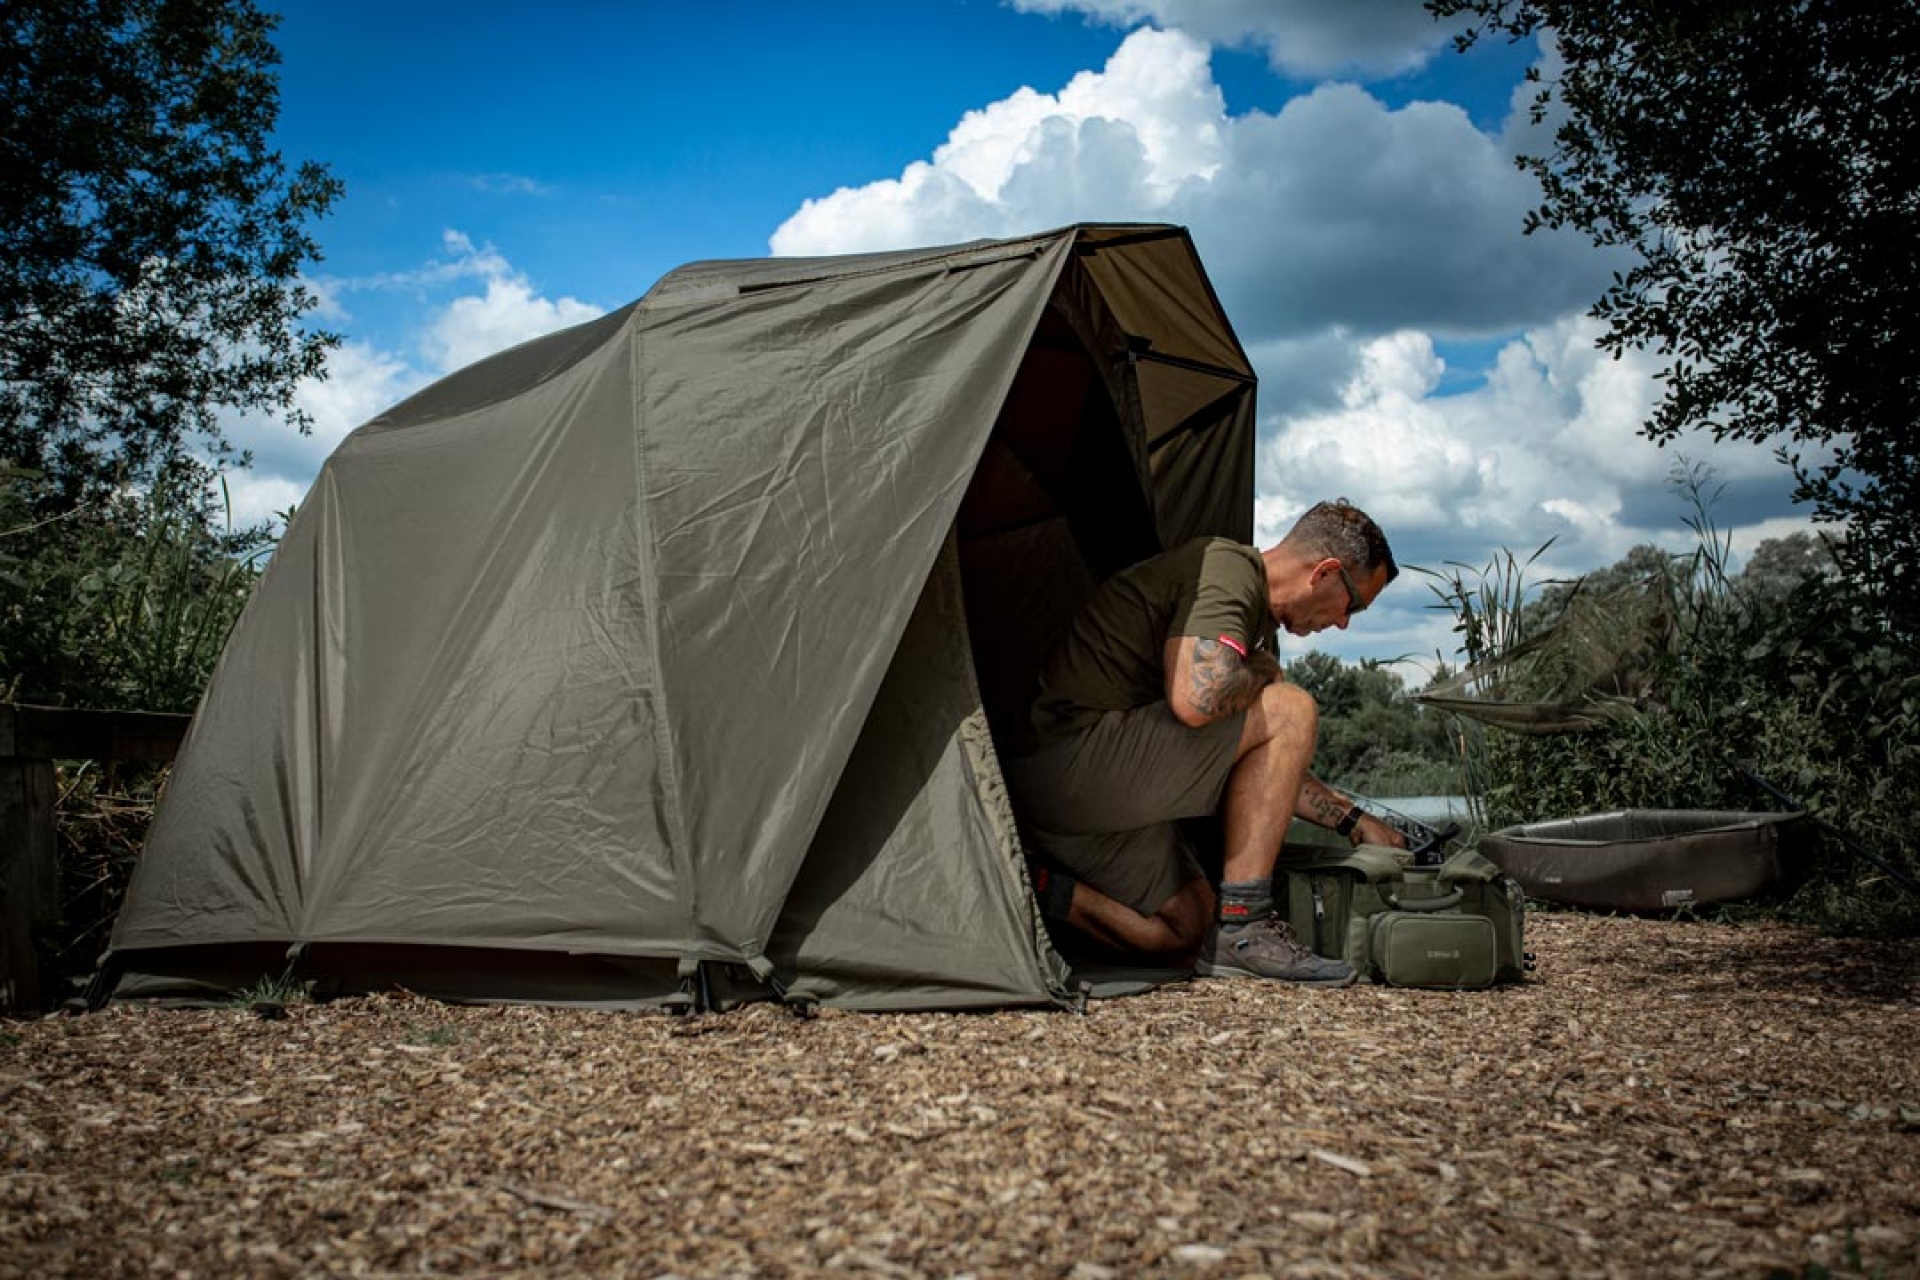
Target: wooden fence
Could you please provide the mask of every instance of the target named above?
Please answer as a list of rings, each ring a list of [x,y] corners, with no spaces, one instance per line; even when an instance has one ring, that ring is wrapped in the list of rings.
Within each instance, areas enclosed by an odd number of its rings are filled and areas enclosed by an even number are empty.
[[[57,868],[55,760],[95,760],[105,765],[171,760],[184,736],[190,716],[167,713],[75,710],[0,703],[0,1011],[38,1011],[53,1002],[38,940],[58,923],[60,911]]]

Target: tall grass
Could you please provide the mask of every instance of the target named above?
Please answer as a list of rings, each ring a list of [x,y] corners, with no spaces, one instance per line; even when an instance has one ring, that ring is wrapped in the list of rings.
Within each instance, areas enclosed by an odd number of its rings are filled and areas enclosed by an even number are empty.
[[[150,485],[100,494],[50,515],[38,514],[44,498],[38,476],[18,469],[0,471],[0,695],[15,701],[84,707],[191,711],[271,546],[264,528],[234,528],[226,483],[189,459],[158,471]]]
[[[1433,580],[1429,585],[1439,602],[1433,606],[1453,614],[1457,656],[1464,660],[1461,689],[1471,698],[1499,698],[1510,684],[1498,675],[1504,657],[1518,649],[1524,637],[1525,608],[1531,588],[1526,578],[1533,565],[1554,545],[1551,539],[1523,560],[1503,549],[1480,569],[1450,560],[1439,571],[1414,566]],[[1484,722],[1454,715],[1449,731],[1455,755],[1458,791],[1465,797],[1472,827],[1491,830],[1493,812],[1490,806],[1498,801],[1504,785],[1492,770],[1494,749]],[[1449,665],[1442,659],[1438,671],[1444,676]]]
[[[81,582],[82,606],[96,610],[98,627],[110,649],[127,705],[142,709],[191,710],[203,689],[225,640],[252,590],[267,545],[245,551],[234,548],[230,497],[224,476],[217,481],[222,530],[210,529],[204,505],[184,489],[195,478],[165,475],[148,497],[145,520],[120,556],[87,575]]]

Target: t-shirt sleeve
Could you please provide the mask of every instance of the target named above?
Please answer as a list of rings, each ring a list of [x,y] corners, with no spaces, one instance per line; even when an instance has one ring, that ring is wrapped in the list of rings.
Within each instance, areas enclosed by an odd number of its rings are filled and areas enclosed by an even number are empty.
[[[1264,633],[1262,622],[1266,614],[1264,573],[1246,551],[1227,541],[1211,543],[1202,558],[1201,569],[1190,601],[1183,598],[1184,619],[1176,619],[1175,634],[1224,640],[1243,654],[1249,652]]]

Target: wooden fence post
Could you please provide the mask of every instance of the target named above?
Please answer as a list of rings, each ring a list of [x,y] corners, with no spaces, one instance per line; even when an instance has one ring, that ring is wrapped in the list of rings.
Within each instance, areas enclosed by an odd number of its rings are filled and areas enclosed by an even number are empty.
[[[0,1010],[33,1010],[42,1007],[44,996],[37,938],[58,916],[54,818],[55,800],[53,763],[48,760],[15,758],[0,750]]]
[[[165,713],[77,710],[0,703],[0,1011],[37,1011],[49,1005],[51,975],[42,972],[40,938],[60,921],[54,760],[91,759],[110,765],[118,762],[171,760],[185,733],[190,717]]]

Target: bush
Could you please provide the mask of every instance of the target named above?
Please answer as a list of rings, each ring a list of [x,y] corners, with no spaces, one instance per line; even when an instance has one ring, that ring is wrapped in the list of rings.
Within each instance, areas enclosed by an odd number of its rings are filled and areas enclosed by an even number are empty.
[[[1492,827],[1617,808],[1785,809],[1756,778],[1845,833],[1893,872],[1855,855],[1832,833],[1823,832],[1813,878],[1779,908],[1786,916],[1845,933],[1920,933],[1920,895],[1900,885],[1920,872],[1911,819],[1920,798],[1920,658],[1902,645],[1860,589],[1812,564],[1791,590],[1728,575],[1726,545],[1698,503],[1696,551],[1678,557],[1635,550],[1639,571],[1602,598],[1562,590],[1556,614],[1514,621],[1523,597],[1510,554],[1479,574],[1477,583],[1456,572],[1436,588],[1470,637],[1502,636],[1469,656],[1487,672],[1478,694],[1492,701],[1536,700],[1612,710],[1579,733],[1529,737],[1497,730],[1467,734],[1481,743],[1472,773],[1483,820]],[[1522,632],[1543,652],[1569,614],[1583,607],[1615,621],[1610,662],[1554,660],[1500,665],[1502,652],[1524,652]],[[1601,669],[1635,672],[1634,681],[1601,688],[1592,678]],[[1662,619],[1661,627],[1625,625],[1628,619]]]
[[[191,711],[255,582],[258,564],[270,548],[265,528],[233,530],[226,518],[225,492],[205,467],[180,459],[148,490],[132,490],[50,516],[37,515],[45,482],[37,473],[0,466],[0,696],[10,701],[104,709]]]
[[[35,472],[0,467],[0,697],[9,701],[95,709],[191,712],[258,575],[257,563],[267,550],[265,530],[232,531],[225,523],[224,496],[203,466],[181,460],[150,490],[127,490],[85,506],[42,515],[45,480]],[[111,773],[90,761],[56,761],[56,871],[59,917],[38,941],[50,988],[87,976],[102,951],[147,828],[165,769],[123,766]]]
[[[156,797],[167,770],[163,767],[133,767],[112,775],[91,762],[69,762],[58,767],[56,870],[59,914],[50,933],[42,938],[44,971],[48,987],[85,985],[105,947],[153,814]]]
[[[1311,651],[1287,663],[1285,678],[1313,696],[1321,715],[1314,764],[1315,775],[1332,785],[1370,797],[1383,798],[1454,793],[1458,785],[1454,749],[1445,717],[1413,702],[1399,676],[1386,666],[1370,659],[1351,666],[1319,651]]]

